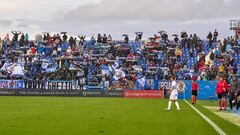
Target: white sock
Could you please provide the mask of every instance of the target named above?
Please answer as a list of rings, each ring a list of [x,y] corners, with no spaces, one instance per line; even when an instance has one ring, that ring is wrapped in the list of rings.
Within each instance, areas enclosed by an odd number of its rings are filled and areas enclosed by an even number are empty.
[[[169,101],[168,106],[168,110],[170,110],[171,109],[172,101]]]
[[[175,104],[177,108],[177,110],[180,110],[179,104],[176,100]]]

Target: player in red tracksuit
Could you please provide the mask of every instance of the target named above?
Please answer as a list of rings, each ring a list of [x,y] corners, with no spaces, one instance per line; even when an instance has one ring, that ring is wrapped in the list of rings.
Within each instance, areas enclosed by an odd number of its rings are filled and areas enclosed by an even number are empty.
[[[222,110],[223,109],[222,107],[222,103],[224,107],[224,110],[226,110],[227,101],[226,99],[228,86],[226,80],[223,79],[223,77],[220,77],[220,81],[217,83],[216,92],[218,96],[218,101],[220,109],[218,110]]]
[[[199,88],[198,83],[197,85],[196,80],[193,79],[192,84],[192,104],[195,104],[197,99],[198,92]]]
[[[227,80],[224,80],[224,86],[223,99],[224,109],[226,112],[227,107],[226,109],[227,105],[227,102],[229,90],[229,86],[228,85]]]

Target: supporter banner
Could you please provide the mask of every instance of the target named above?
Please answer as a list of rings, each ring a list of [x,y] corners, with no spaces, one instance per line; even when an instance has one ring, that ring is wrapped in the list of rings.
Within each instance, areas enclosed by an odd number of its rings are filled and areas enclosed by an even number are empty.
[[[48,82],[39,80],[32,81],[30,80],[27,81],[25,80],[0,80],[0,88],[13,89],[60,89],[64,90],[69,89],[78,89],[77,81],[46,81]]]
[[[73,89],[77,89],[78,87],[76,81],[61,81],[58,80],[54,81],[47,81],[46,86],[45,84],[45,89],[62,89],[60,90],[71,89],[69,90]]]
[[[145,89],[149,90],[153,90],[154,88],[154,79],[146,79]]]
[[[151,79],[146,79],[145,90],[156,90],[160,89],[159,84],[159,80]]]
[[[0,88],[7,88],[11,89],[9,88],[14,89],[20,89],[24,88],[24,81],[22,80],[0,80]]]
[[[171,81],[159,81],[158,86],[159,89],[165,87],[165,89],[171,89]]]
[[[125,90],[124,93],[124,97],[127,98],[164,98],[164,92],[159,90]]]

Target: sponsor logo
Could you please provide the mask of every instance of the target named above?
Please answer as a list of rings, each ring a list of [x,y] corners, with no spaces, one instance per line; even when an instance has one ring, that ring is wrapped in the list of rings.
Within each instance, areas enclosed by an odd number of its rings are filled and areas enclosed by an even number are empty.
[[[164,92],[159,90],[125,90],[124,93],[124,97],[129,98],[164,98]]]

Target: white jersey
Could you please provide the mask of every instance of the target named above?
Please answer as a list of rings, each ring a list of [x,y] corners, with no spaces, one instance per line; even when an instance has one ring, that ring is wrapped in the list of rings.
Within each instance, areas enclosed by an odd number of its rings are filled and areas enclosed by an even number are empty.
[[[177,90],[177,82],[176,81],[172,81],[172,90]]]
[[[177,82],[176,81],[172,81],[172,90],[170,96],[170,100],[177,100],[178,98],[178,93],[177,86]]]

